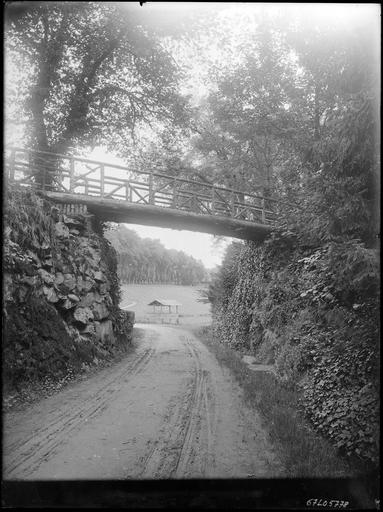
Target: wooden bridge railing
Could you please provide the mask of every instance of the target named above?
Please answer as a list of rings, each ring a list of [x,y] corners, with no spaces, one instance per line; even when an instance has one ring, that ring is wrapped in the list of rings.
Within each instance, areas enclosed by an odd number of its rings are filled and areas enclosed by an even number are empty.
[[[127,201],[132,203],[157,206],[208,215],[223,216],[270,225],[274,223],[278,212],[278,203],[275,199],[196,181],[152,172],[133,171],[127,167],[83,158],[19,148],[7,148],[5,161],[7,175],[9,182],[29,187],[35,187],[48,191],[56,191],[68,194],[82,194],[101,198]]]

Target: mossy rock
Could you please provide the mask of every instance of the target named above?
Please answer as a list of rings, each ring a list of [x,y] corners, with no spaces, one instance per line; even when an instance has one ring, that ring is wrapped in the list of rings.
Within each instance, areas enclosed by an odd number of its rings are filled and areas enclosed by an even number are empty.
[[[46,376],[57,376],[63,373],[73,360],[73,342],[67,332],[64,322],[55,307],[40,298],[32,296],[28,302],[21,307],[15,304],[8,308],[5,324],[3,377],[7,387],[16,387],[24,381],[38,380]]]

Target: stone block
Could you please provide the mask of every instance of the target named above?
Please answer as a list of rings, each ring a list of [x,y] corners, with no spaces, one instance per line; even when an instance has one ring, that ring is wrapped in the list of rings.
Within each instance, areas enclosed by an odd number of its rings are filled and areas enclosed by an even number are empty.
[[[95,327],[93,322],[87,324],[82,328],[80,328],[80,331],[81,335],[96,335],[96,332]]]
[[[102,300],[100,295],[96,292],[90,292],[81,298],[79,305],[82,307],[87,307]]]
[[[75,320],[81,324],[86,325],[89,321],[93,319],[93,314],[89,307],[77,307],[73,315]]]
[[[58,286],[64,282],[64,276],[61,272],[57,272],[54,279],[54,285],[57,286]]]
[[[36,254],[32,251],[28,249],[26,252],[26,256],[32,260],[36,265],[40,265],[41,264],[40,260]]]
[[[110,313],[109,309],[107,307],[104,303],[94,303],[92,307],[93,312],[95,320],[102,320],[108,317]]]
[[[86,276],[93,278],[94,276],[94,272],[92,268],[88,266],[86,266],[83,272]]]
[[[25,276],[20,279],[20,282],[24,284],[26,284],[30,286],[35,286],[37,283],[37,276],[35,275],[33,276]]]
[[[106,320],[95,324],[96,330],[96,335],[102,342],[114,345],[116,340],[115,335],[113,329],[113,324],[111,320]]]
[[[44,283],[51,285],[54,283],[54,276],[45,270],[41,268],[38,271],[39,276],[40,276]]]
[[[68,227],[62,222],[57,222],[55,225],[55,232],[57,237],[60,238],[68,238],[70,233]]]
[[[18,298],[20,302],[24,302],[25,299],[28,291],[28,288],[25,286],[19,286],[17,290],[18,296]]]
[[[99,282],[104,282],[106,281],[106,277],[105,276],[101,271],[96,271],[94,275],[94,279]]]
[[[76,286],[77,282],[76,277],[72,274],[67,273],[65,274],[64,275],[64,281],[63,283],[68,290],[73,290]]]
[[[96,264],[98,264],[101,260],[101,256],[98,251],[88,245],[86,249],[86,253],[87,259],[92,261]]]
[[[73,226],[79,226],[79,228],[82,224],[81,222],[77,220],[72,217],[68,217],[67,215],[63,214],[63,222],[68,225]]]
[[[55,303],[59,301],[59,297],[54,288],[43,286],[43,292],[47,300],[51,303]]]
[[[77,304],[69,299],[65,299],[63,303],[62,302],[61,307],[68,310],[74,308],[76,305]]]
[[[105,282],[105,283],[100,284],[99,289],[100,293],[103,295],[104,295],[110,291],[110,286],[109,282]]]

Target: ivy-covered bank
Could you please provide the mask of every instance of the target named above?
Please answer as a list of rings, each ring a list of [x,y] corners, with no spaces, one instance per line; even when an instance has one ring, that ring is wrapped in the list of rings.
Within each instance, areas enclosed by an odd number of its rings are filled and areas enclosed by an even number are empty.
[[[300,402],[305,413],[317,430],[331,440],[342,453],[349,456],[356,456],[369,464],[376,465],[378,461],[379,409],[379,394],[378,255],[376,250],[367,247],[358,240],[328,242],[316,248],[304,248],[291,232],[278,233],[261,245],[233,243],[229,248],[222,266],[210,289],[210,298],[213,304],[215,336],[221,341],[253,353],[260,363],[274,364],[279,379],[287,386],[294,386],[300,395]]]
[[[126,349],[131,340],[134,319],[133,314],[119,310],[120,289],[117,274],[117,258],[114,250],[102,234],[100,224],[86,214],[64,214],[53,204],[41,198],[32,191],[15,190],[7,193],[5,207],[3,270],[4,298],[3,307],[4,328],[3,337],[3,380],[5,395],[16,393],[29,385],[61,381]]]

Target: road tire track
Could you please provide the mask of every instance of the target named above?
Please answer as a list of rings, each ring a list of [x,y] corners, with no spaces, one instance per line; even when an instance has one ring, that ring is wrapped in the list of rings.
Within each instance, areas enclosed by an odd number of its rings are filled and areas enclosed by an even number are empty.
[[[183,341],[193,361],[192,375],[186,386],[186,390],[169,402],[168,410],[164,416],[163,424],[156,439],[149,442],[146,454],[140,461],[141,469],[138,474],[138,478],[183,478],[192,471],[197,476],[203,477],[212,461],[213,441],[213,430],[215,422],[214,404],[209,388],[210,375],[208,371],[203,369],[198,352],[188,338],[181,336],[181,341]],[[194,462],[198,452],[198,465]]]
[[[102,371],[70,386],[27,410],[6,414],[3,468],[5,479],[54,479],[144,479],[222,478],[279,475],[283,469],[270,444],[257,416],[243,402],[242,394],[233,377],[223,370],[208,349],[184,329],[148,326],[137,351],[113,367]]]
[[[123,380],[138,374],[143,371],[155,353],[154,349],[150,348],[146,350],[101,386],[72,411],[69,417],[66,409],[56,414],[48,424],[34,431],[28,439],[10,444],[7,448],[7,452],[13,455],[4,470],[5,476],[9,478],[20,477],[33,471],[44,461],[54,455],[56,449],[66,441],[70,433],[80,428],[83,423],[92,419],[106,409],[113,398],[113,395],[119,391],[118,384]]]

